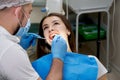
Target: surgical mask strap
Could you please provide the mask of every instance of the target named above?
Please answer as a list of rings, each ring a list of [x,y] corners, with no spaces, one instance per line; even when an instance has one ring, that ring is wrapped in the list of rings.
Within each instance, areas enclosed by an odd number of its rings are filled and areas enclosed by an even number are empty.
[[[28,18],[26,14],[25,13],[24,9],[22,7],[22,11],[25,16],[28,22]],[[20,22],[20,21],[17,17],[17,19],[19,23],[20,27],[23,27],[22,22]],[[26,22],[26,24],[27,24],[27,23]]]
[[[22,7],[22,11],[26,18],[27,19],[28,19],[27,14],[26,16],[25,11]]]

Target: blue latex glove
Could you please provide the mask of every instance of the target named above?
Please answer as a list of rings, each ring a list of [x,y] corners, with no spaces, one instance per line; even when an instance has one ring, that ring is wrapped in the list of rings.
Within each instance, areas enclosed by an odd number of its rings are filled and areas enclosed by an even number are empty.
[[[28,33],[26,34],[25,34],[21,37],[19,45],[20,44],[26,51],[31,45],[34,46],[35,46],[36,42],[36,39],[39,38],[40,38],[40,36],[34,33]]]
[[[64,61],[64,58],[67,52],[67,46],[66,42],[60,35],[56,35],[53,40],[52,42],[51,51],[51,52],[53,56],[53,58],[58,58],[63,61]]]

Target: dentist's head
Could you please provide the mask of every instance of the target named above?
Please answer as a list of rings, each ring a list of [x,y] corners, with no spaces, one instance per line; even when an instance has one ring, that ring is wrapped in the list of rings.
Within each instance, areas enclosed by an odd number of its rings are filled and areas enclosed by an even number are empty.
[[[0,0],[0,26],[4,27],[8,32],[12,34],[16,34],[18,31],[20,27],[25,27],[28,22],[29,24],[29,20],[32,9],[32,6],[33,0]]]

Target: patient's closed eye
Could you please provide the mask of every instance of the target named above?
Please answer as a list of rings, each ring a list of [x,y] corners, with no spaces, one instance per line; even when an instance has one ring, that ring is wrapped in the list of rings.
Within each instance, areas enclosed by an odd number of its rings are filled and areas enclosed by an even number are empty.
[[[56,25],[60,23],[56,22],[53,24]]]
[[[52,26],[57,26],[61,24],[57,22],[56,22],[52,24],[54,25]]]
[[[44,25],[43,28],[43,30],[46,30],[48,27],[48,25]]]

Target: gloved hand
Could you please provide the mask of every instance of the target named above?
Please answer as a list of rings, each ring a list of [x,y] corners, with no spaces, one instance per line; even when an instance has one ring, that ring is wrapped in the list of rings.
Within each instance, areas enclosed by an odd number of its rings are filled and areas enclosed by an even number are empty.
[[[25,34],[21,37],[19,45],[20,44],[26,51],[31,45],[34,46],[35,46],[36,42],[36,39],[40,37],[40,36],[34,33],[29,33]]]
[[[66,56],[67,50],[67,46],[66,42],[60,35],[56,35],[53,40],[52,42],[51,51],[51,52],[53,56],[53,58],[58,58],[63,61],[64,61],[64,57]]]

